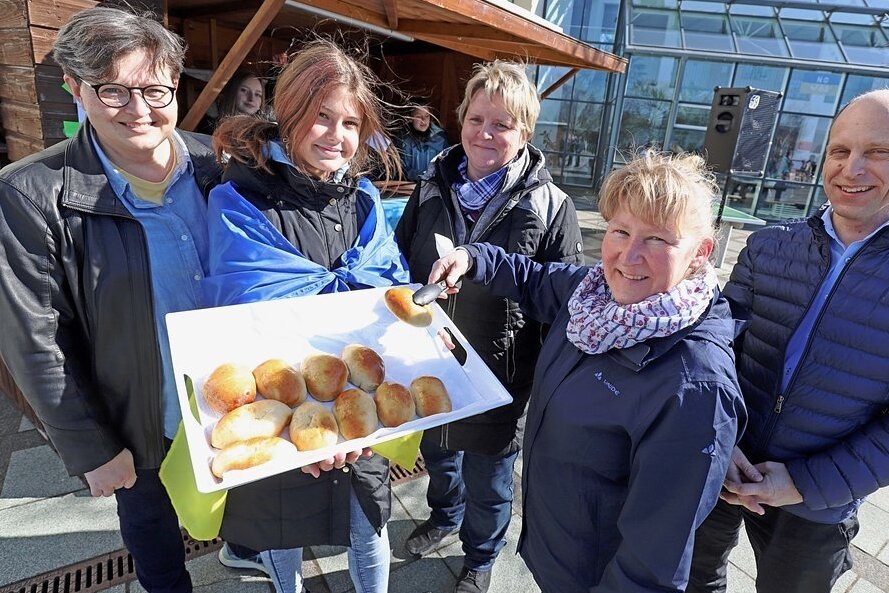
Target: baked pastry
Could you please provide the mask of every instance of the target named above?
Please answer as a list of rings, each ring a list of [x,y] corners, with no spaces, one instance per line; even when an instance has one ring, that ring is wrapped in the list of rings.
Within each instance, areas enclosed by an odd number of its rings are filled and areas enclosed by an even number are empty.
[[[327,354],[316,354],[308,357],[302,361],[300,368],[309,393],[316,399],[325,402],[332,401],[344,390],[348,377],[348,370],[344,362],[335,356]]]
[[[378,422],[375,403],[370,395],[359,389],[348,389],[337,396],[333,408],[340,432],[345,439],[353,439],[367,436],[378,428]]]
[[[275,400],[259,400],[239,407],[224,415],[216,424],[211,433],[211,443],[213,447],[222,449],[236,442],[245,441],[252,438],[278,436],[287,425],[290,420],[292,412],[290,406]]]
[[[307,401],[296,408],[293,413],[289,429],[291,440],[299,451],[307,451],[335,445],[338,441],[337,423],[333,413],[317,402]]]
[[[358,344],[352,344],[345,347],[342,353],[342,359],[349,371],[349,381],[354,385],[365,391],[375,391],[384,380],[385,374],[385,365],[381,357],[371,348]]]
[[[307,398],[307,390],[305,381],[302,375],[297,369],[281,359],[270,359],[257,366],[253,371],[258,393],[267,399],[273,399],[292,407],[302,403]]]
[[[416,407],[417,414],[422,417],[440,413],[444,413],[452,411],[452,405],[448,394],[441,380],[435,377],[429,376],[422,376],[415,379],[411,382],[410,388]]]
[[[232,444],[218,453],[211,462],[211,470],[214,476],[221,478],[226,472],[237,469],[245,469],[263,464],[274,459],[286,458],[296,453],[295,447],[288,441],[279,437],[259,437]]]
[[[204,382],[202,392],[207,403],[216,411],[224,414],[238,407],[254,401],[256,396],[256,386],[254,377],[250,369],[244,366],[232,363],[226,363],[216,368]]]
[[[378,416],[381,423],[386,427],[396,427],[414,418],[416,411],[414,400],[409,390],[401,384],[389,382],[383,382],[377,389],[375,396],[375,402]]]
[[[412,299],[414,291],[410,286],[399,286],[388,289],[384,294],[384,301],[388,309],[399,319],[411,325],[419,327],[425,327],[430,325],[432,321],[432,315],[430,306],[420,306],[414,303]]]

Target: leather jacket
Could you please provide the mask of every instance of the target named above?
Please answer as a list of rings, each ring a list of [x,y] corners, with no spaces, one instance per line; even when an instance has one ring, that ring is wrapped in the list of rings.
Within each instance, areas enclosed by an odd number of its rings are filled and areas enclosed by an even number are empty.
[[[148,253],[144,231],[112,189],[93,145],[94,131],[87,122],[74,137],[0,170],[0,315],[6,328],[0,334],[0,354],[23,394],[36,413],[70,474],[79,475],[105,464],[126,447],[133,453],[136,468],[158,468],[165,454],[162,424],[161,362],[157,344]],[[180,131],[194,166],[195,179],[205,196],[221,175],[206,137]]]

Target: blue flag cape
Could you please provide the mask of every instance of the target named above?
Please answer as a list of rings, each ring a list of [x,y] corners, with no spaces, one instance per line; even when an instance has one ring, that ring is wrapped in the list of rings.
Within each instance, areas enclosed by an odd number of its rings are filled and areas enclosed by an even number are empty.
[[[293,297],[403,284],[410,281],[407,265],[386,223],[378,192],[369,180],[360,177],[357,195],[358,211],[368,212],[354,245],[344,252],[341,258],[342,265],[332,270],[309,260],[272,225],[261,212],[240,195],[231,181],[218,186],[210,191],[208,209],[209,231],[209,274],[204,280],[205,295],[210,306],[218,306],[254,302],[287,297]]]

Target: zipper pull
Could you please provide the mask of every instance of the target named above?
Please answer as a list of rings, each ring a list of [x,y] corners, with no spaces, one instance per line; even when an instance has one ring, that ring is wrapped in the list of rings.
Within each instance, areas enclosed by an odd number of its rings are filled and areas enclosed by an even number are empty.
[[[783,394],[778,396],[775,407],[774,406],[774,411],[777,415],[781,413],[784,401],[785,398]]]

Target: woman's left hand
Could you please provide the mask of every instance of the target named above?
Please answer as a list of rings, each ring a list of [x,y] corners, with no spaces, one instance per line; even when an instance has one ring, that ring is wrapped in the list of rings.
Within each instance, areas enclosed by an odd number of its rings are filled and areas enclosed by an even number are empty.
[[[370,457],[374,454],[371,448],[365,448],[346,452],[338,452],[333,456],[315,463],[301,467],[303,473],[309,474],[316,478],[320,476],[321,471],[330,471],[334,469],[341,469],[347,464],[353,463],[361,457]]]

